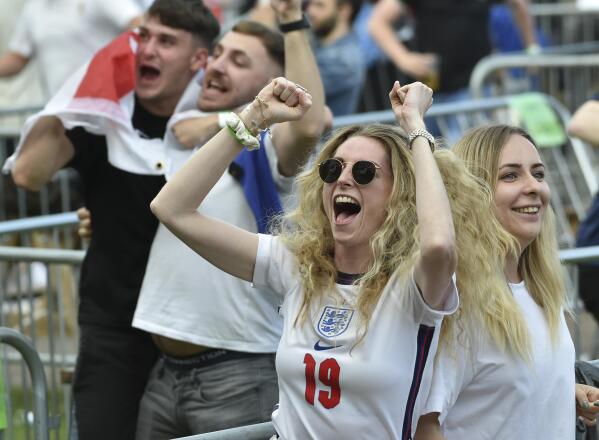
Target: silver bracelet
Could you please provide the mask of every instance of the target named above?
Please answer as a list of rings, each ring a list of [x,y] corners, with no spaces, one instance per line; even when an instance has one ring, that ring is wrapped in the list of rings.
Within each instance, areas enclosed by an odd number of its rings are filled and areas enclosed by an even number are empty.
[[[429,143],[431,149],[434,153],[435,147],[435,138],[427,131],[423,129],[414,129],[409,135],[408,141],[408,145],[410,149],[412,148],[412,144],[415,139],[420,136],[424,137]]]

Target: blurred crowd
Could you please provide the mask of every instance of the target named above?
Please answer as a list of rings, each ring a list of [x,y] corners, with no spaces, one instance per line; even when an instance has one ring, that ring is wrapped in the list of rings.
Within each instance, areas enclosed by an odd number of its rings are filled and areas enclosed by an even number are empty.
[[[312,43],[327,94],[327,104],[335,116],[376,109],[360,105],[364,82],[376,77],[384,66],[392,66],[394,75],[406,80],[423,80],[436,91],[436,102],[467,98],[466,86],[472,68],[479,59],[493,51],[515,51],[525,49],[532,53],[538,53],[539,47],[527,9],[527,0],[517,0],[493,5],[489,2],[470,2],[458,8],[445,1],[417,2],[390,0],[310,0],[302,3],[312,26]],[[58,89],[70,74],[82,65],[99,49],[122,31],[136,28],[150,0],[97,1],[88,0],[5,0],[0,3],[1,12],[0,59],[0,107],[14,107],[44,104]],[[206,0],[207,5],[227,30],[238,18],[246,17],[272,26],[276,23],[270,5],[265,0]],[[492,37],[471,39],[471,35],[489,35]],[[390,84],[382,84],[381,89],[386,90]]]

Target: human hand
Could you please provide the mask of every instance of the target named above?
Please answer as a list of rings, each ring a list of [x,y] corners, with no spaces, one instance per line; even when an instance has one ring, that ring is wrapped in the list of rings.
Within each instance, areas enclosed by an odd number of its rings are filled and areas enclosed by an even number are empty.
[[[395,114],[397,121],[404,130],[409,133],[416,129],[425,129],[423,117],[432,104],[432,89],[429,87],[419,82],[412,83],[402,86],[400,85],[399,81],[395,81],[392,89],[389,95],[392,109]]]
[[[272,81],[260,91],[255,100],[241,112],[240,117],[248,128],[253,129],[258,128],[263,129],[275,123],[290,121],[301,119],[312,105],[312,97],[304,88],[283,77],[278,77]]]
[[[406,52],[400,58],[396,60],[396,65],[401,71],[415,79],[423,79],[428,78],[436,74],[437,66],[437,57],[435,54],[429,53]]]
[[[85,207],[82,207],[77,210],[77,214],[79,221],[79,225],[78,232],[79,236],[83,239],[90,239],[92,235],[91,214],[89,210]]]
[[[595,406],[595,404],[599,405],[599,389],[585,384],[576,384],[575,392],[576,402],[576,408],[577,416],[588,426],[594,426],[596,423],[597,415],[599,412],[599,406]]]
[[[271,0],[271,6],[275,13],[277,17],[278,22],[282,24],[300,20],[302,17],[301,0]]]

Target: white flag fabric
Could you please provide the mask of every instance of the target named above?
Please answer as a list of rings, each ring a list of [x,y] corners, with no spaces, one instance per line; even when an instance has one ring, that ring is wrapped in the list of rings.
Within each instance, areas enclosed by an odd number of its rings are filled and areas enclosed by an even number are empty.
[[[70,77],[42,111],[28,118],[24,126],[19,144],[14,154],[8,158],[3,167],[4,172],[10,171],[30,130],[41,117],[48,116],[59,117],[66,130],[81,126],[90,133],[105,136],[107,141],[108,159],[113,166],[131,173],[169,176],[181,166],[192,152],[178,143],[171,130],[174,121],[169,121],[164,139],[148,139],[140,135],[134,128],[131,121],[134,107],[135,65],[138,37],[134,32],[126,32],[118,37],[98,52],[93,58]],[[200,87],[201,71],[189,84],[177,107],[176,112],[195,109]],[[196,111],[195,117],[203,114]]]

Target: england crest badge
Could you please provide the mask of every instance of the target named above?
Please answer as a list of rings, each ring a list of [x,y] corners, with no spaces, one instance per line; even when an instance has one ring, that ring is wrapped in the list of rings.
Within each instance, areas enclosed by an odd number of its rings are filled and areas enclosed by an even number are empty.
[[[325,307],[317,325],[317,329],[318,333],[326,338],[330,338],[338,336],[345,332],[349,326],[355,310],[345,308],[341,308],[329,306],[325,306]]]

